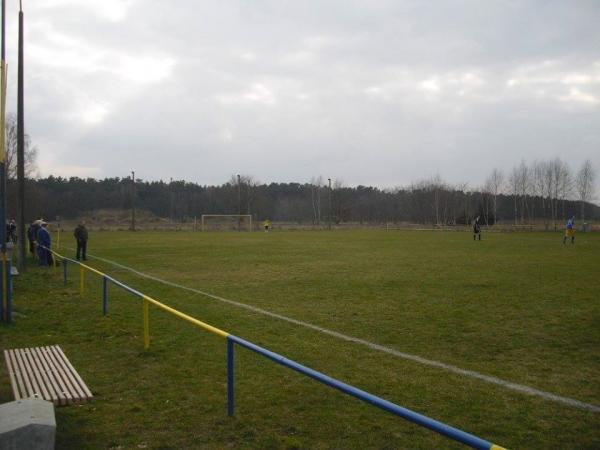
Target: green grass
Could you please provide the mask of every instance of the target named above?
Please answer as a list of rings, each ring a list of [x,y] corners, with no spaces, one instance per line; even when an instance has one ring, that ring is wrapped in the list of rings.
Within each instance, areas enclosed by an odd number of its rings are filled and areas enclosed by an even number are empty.
[[[485,234],[482,242],[472,242],[470,234],[451,232],[348,231],[342,232],[225,233],[150,233],[107,232],[91,234],[90,252],[164,279],[399,350],[600,406],[600,234],[579,235],[576,246],[563,246],[559,233]],[[86,295],[79,299],[77,270],[71,269],[69,285],[63,287],[60,274],[34,268],[15,280],[15,324],[0,327],[1,348],[60,344],[96,396],[92,404],[57,409],[57,448],[245,448],[334,449],[463,448],[456,443],[324,386],[238,347],[236,354],[236,417],[226,417],[226,349],[224,340],[151,307],[151,349],[143,351],[141,301],[111,286],[108,317],[101,316],[100,280],[87,274]],[[139,277],[127,271],[91,259],[90,264],[181,311],[367,391],[508,448],[598,448],[600,444],[600,415],[405,360],[302,327]],[[0,372],[0,401],[12,400],[5,367]]]

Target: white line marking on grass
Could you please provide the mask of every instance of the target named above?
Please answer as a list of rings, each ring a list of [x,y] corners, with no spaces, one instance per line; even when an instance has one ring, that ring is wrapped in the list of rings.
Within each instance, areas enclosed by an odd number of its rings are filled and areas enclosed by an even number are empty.
[[[237,307],[242,308],[304,327],[338,338],[345,341],[360,344],[372,349],[376,350],[425,365],[445,370],[457,374],[491,383],[515,391],[571,406],[577,408],[594,412],[600,412],[600,407],[595,405],[583,402],[567,397],[561,396],[520,384],[515,383],[492,376],[485,375],[475,371],[463,369],[452,365],[403,352],[358,338],[327,329],[313,324],[288,317],[246,304],[221,297],[199,290],[165,280],[156,277],[110,260],[88,254],[88,256],[129,271],[137,275],[166,285],[202,295]]]

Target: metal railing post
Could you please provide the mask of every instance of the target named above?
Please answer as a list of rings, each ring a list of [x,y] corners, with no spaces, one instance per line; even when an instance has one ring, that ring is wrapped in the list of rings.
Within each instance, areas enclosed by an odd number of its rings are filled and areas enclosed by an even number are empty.
[[[149,324],[149,302],[145,299],[143,299],[143,314],[144,336],[144,349],[148,349],[150,345]]]
[[[228,416],[232,417],[234,414],[234,341],[228,337],[227,340],[227,410]]]
[[[107,279],[105,275],[102,279],[102,311],[104,316],[108,315],[107,314]]]
[[[6,322],[6,317],[5,313],[6,309],[7,293],[7,277],[6,268],[7,262],[6,253],[2,251],[1,256],[1,268],[2,272],[1,279],[2,283],[0,295],[0,318],[2,322]]]
[[[68,261],[65,259],[62,260],[63,268],[63,279],[65,286],[67,283],[67,267]]]
[[[84,286],[85,280],[84,282],[85,276],[84,267],[80,265],[80,279],[79,277],[80,285],[80,296],[83,297],[84,293]]]
[[[12,287],[11,264],[11,260],[7,260],[6,265],[6,270],[5,274],[6,280],[6,312],[5,310],[6,318],[6,323],[9,324],[12,322]]]

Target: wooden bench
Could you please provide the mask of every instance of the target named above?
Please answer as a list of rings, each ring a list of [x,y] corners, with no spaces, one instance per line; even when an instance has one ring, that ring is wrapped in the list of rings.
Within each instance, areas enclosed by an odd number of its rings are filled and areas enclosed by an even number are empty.
[[[53,346],[3,350],[15,398],[17,400],[33,397],[53,402],[57,406],[84,403],[92,399],[92,394],[59,346]]]

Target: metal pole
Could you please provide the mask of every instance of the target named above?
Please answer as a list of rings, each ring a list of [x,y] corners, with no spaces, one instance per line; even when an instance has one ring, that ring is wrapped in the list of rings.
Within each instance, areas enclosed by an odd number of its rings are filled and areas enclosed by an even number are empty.
[[[8,277],[11,275],[6,272],[7,259],[6,248],[6,211],[7,207],[6,194],[6,170],[5,157],[6,153],[5,149],[6,145],[5,115],[6,99],[6,78],[7,74],[5,56],[5,21],[6,9],[5,0],[2,0],[1,7],[1,36],[0,93],[0,162],[0,250],[2,261],[2,285],[0,286],[1,292],[0,319],[7,323],[8,283]]]
[[[150,345],[149,322],[149,303],[144,297],[143,302],[143,314],[144,336],[144,349],[148,349]]]
[[[17,167],[18,189],[18,234],[19,238],[18,245],[18,266],[20,271],[24,271],[26,262],[25,257],[25,189],[24,152],[25,148],[24,131],[24,60],[23,37],[24,31],[22,6],[20,5],[19,17],[18,60],[18,89],[17,122]],[[5,222],[0,225],[5,228]]]
[[[63,266],[63,279],[65,286],[67,283],[67,267],[68,261],[65,259],[62,260]]]
[[[5,70],[6,66],[5,55],[5,19],[6,9],[5,0],[2,0],[1,9],[2,18],[1,21],[1,79],[0,88],[1,92],[0,97],[1,104],[0,106],[1,110],[0,117],[1,121],[0,125],[2,134],[0,138],[1,143],[0,154],[0,241],[0,252],[6,253],[6,178],[5,155],[6,134],[5,125],[5,93],[4,86],[6,82],[5,77],[7,73]]]
[[[135,206],[136,188],[135,177],[135,173],[136,172],[132,171],[132,211],[131,226],[131,230],[134,231],[136,230],[135,217]]]
[[[328,189],[329,197],[328,201],[329,205],[329,212],[328,225],[328,229],[331,230],[332,211],[331,192],[332,194],[331,185],[331,178],[328,178],[328,182],[329,186]]]
[[[80,265],[80,274],[79,278],[80,288],[80,297],[83,297],[85,288],[85,272],[83,266]]]
[[[241,214],[241,178],[239,174],[237,175],[238,189],[238,231],[241,231],[241,217],[239,217]]]
[[[107,279],[105,275],[102,279],[102,307],[103,315],[106,316],[107,314]]]
[[[234,412],[234,342],[228,336],[227,341],[227,411],[229,417],[233,416]]]

